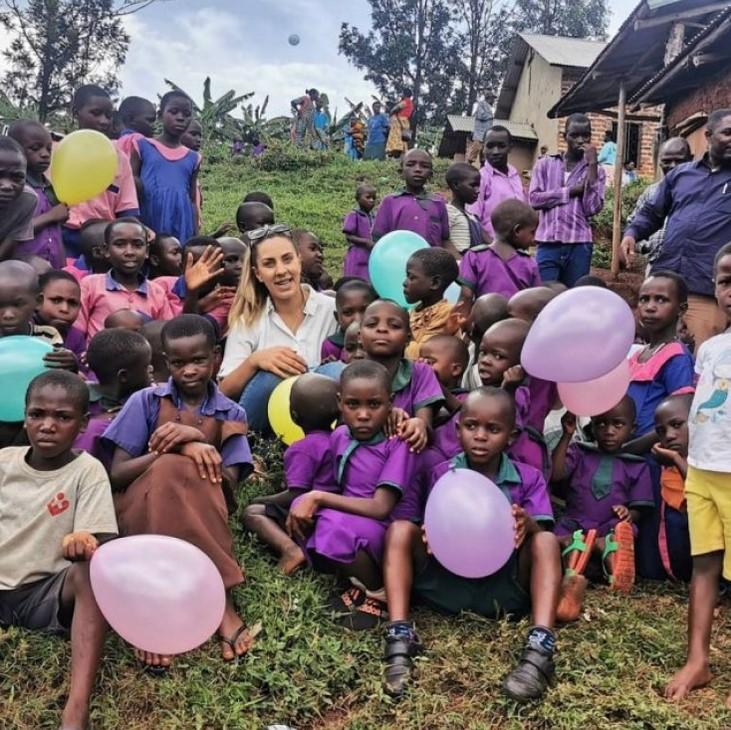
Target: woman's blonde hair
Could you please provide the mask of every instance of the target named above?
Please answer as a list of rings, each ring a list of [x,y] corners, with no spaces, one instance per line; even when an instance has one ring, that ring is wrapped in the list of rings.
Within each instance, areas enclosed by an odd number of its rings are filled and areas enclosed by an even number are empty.
[[[288,233],[276,232],[250,242],[247,248],[242,265],[242,275],[228,317],[229,328],[233,328],[239,322],[248,328],[256,323],[263,313],[269,294],[265,285],[258,280],[254,272],[254,268],[256,264],[256,252],[259,244],[272,238],[281,237],[289,240],[298,256],[297,248]]]

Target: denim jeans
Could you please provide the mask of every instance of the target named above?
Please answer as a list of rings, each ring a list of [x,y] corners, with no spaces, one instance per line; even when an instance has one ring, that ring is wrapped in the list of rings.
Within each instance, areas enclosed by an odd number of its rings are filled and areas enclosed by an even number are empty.
[[[267,407],[272,392],[282,380],[282,379],[270,372],[261,370],[246,384],[238,403],[243,407],[246,412],[248,425],[251,430],[265,433],[269,431],[269,425]],[[345,366],[343,362],[331,362],[317,367],[310,371],[324,375],[333,379],[339,379],[341,373]]]
[[[539,243],[537,250],[537,260],[542,281],[546,283],[554,281],[558,281],[570,288],[574,286],[577,280],[590,272],[593,247],[593,243],[572,243],[568,244],[556,243]]]

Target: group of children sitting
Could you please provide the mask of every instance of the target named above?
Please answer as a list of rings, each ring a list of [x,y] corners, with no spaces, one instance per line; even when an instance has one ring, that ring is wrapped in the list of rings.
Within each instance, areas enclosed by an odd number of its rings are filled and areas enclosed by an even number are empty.
[[[286,575],[304,566],[337,576],[340,583],[329,601],[335,620],[358,631],[386,622],[384,684],[388,693],[399,697],[408,685],[422,644],[410,615],[412,599],[452,615],[468,609],[489,617],[533,615],[520,659],[502,687],[517,702],[541,697],[554,676],[555,624],[578,619],[587,580],[606,580],[613,590],[628,592],[638,574],[652,578],[690,578],[690,549],[684,480],[708,464],[689,450],[689,421],[698,424],[697,452],[724,452],[723,410],[729,349],[724,334],[702,346],[696,366],[705,396],[690,404],[696,377],[692,352],[677,337],[688,296],[682,277],[657,272],[641,285],[637,308],[639,344],[630,357],[632,385],[617,406],[585,423],[562,411],[555,384],[529,377],[520,366],[522,346],[538,313],[565,287],[542,284],[529,252],[539,220],[522,201],[506,200],[492,211],[493,243],[475,240],[457,264],[444,202],[423,192],[432,170],[429,154],[413,149],[401,160],[406,191],[386,197],[371,223],[376,190],[362,185],[343,229],[351,247],[334,291],[338,331],[322,344],[322,360],[345,363],[339,381],[310,372],[299,377],[291,391],[291,416],[306,435],[284,452],[284,488],[245,507],[243,524],[274,550]],[[40,276],[31,263],[13,258],[0,262],[0,334],[42,337],[55,347],[45,360],[49,370],[30,383],[24,423],[2,424],[0,469],[0,624],[71,633],[73,659],[70,693],[63,717],[64,727],[84,727],[106,627],[89,587],[88,561],[101,541],[119,535],[154,533],[187,539],[208,554],[220,572],[229,596],[219,632],[223,660],[232,661],[248,652],[252,639],[229,594],[243,579],[229,525],[241,482],[254,470],[244,410],[218,390],[216,378],[232,298],[248,260],[247,234],[274,223],[273,202],[259,193],[241,204],[236,215],[241,238],[180,237],[148,228],[131,214],[83,222],[78,237],[80,258],[63,268],[53,265]],[[427,496],[439,478],[452,468],[471,468],[494,482],[512,505],[516,550],[503,569],[486,578],[468,579],[451,573],[432,556],[422,523]],[[706,503],[702,516],[689,515],[698,588],[692,595],[695,620],[688,666],[669,684],[668,695],[676,698],[708,679],[708,636],[724,551],[723,520],[696,473],[694,504]],[[405,267],[404,294],[412,309],[378,298],[367,280],[367,252],[382,235],[401,228],[416,230],[432,245],[413,254]],[[0,140],[0,237],[9,253],[17,241],[17,211],[25,179],[24,141]],[[328,288],[319,240],[305,230],[296,238],[304,279],[315,288]],[[731,247],[723,248],[717,260],[717,291],[721,307],[731,319]],[[172,658],[137,650],[139,661],[159,672],[168,670]],[[186,111],[163,105],[163,120],[180,133]],[[451,190],[467,190],[470,171],[450,168]],[[457,280],[463,289],[456,307],[444,301],[444,291]],[[693,519],[703,520],[707,532],[696,532]],[[588,276],[577,285],[604,285]]]

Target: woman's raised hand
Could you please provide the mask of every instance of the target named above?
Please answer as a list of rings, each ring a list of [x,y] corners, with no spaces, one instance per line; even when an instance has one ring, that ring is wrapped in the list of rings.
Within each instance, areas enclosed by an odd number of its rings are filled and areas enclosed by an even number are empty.
[[[257,351],[251,356],[255,358],[255,363],[258,369],[268,371],[281,378],[287,378],[305,373],[308,369],[306,362],[291,348],[284,346],[277,346]]]

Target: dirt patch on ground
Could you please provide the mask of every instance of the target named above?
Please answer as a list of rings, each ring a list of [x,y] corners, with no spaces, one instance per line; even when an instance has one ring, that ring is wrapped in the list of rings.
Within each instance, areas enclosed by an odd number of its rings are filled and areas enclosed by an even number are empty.
[[[615,280],[610,270],[601,268],[592,267],[591,274],[597,276],[607,283],[608,287],[627,301],[630,306],[634,309],[637,305],[639,289],[644,279],[644,273],[636,270],[623,271],[619,273]]]

